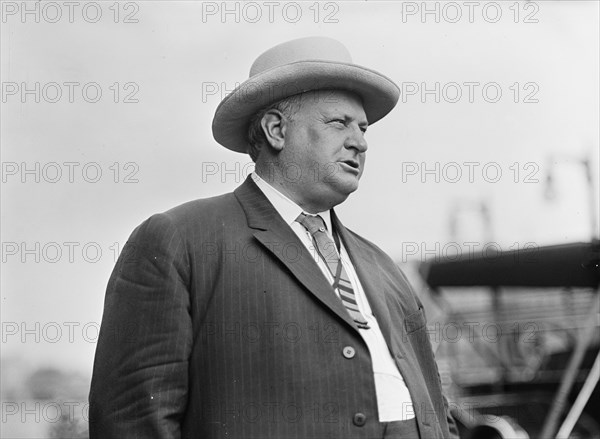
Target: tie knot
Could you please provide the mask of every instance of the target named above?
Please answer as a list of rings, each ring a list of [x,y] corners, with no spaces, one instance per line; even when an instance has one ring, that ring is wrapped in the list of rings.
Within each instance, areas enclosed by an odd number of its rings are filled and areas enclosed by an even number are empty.
[[[301,213],[296,220],[298,222],[304,226],[308,230],[311,235],[313,235],[318,232],[325,232],[326,230],[325,224],[323,219],[318,215],[314,216],[305,214],[306,213]]]

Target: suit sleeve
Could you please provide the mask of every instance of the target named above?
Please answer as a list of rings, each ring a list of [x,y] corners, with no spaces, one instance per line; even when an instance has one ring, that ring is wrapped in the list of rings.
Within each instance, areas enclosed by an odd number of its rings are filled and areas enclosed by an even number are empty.
[[[187,405],[188,365],[192,342],[189,288],[190,269],[187,251],[179,233],[165,213],[150,218],[134,231],[122,251],[108,284],[94,365],[90,394],[90,439],[131,438],[179,438],[181,421]]]
[[[444,408],[446,415],[446,421],[448,426],[449,434],[450,434],[449,439],[459,439],[459,433],[457,425],[455,420],[451,412],[448,401],[447,397],[442,393],[442,397]],[[442,388],[441,380],[437,363],[434,358],[435,366],[438,382],[440,389]],[[421,301],[415,293],[414,295],[415,299],[417,303],[420,308],[424,309],[423,305]],[[403,272],[402,274],[407,283],[408,281]],[[433,350],[431,355],[434,355]]]

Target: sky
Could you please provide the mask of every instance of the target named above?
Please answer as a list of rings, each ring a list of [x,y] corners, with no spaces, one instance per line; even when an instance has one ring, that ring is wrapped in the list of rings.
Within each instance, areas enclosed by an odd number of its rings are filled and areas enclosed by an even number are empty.
[[[225,149],[212,138],[210,122],[222,97],[247,78],[253,59],[273,45],[296,38],[315,35],[333,37],[346,45],[356,63],[382,72],[401,87],[400,103],[389,115],[369,128],[367,165],[358,191],[336,209],[344,224],[381,247],[400,263],[483,249],[488,242],[503,250],[589,240],[594,233],[593,213],[598,211],[599,90],[597,1],[477,2],[470,8],[463,2],[201,2],[158,1],[154,2],[75,2],[71,8],[63,2],[2,2],[1,56],[2,266],[1,287],[2,355],[22,358],[31,364],[51,364],[90,374],[106,285],[119,251],[133,229],[151,215],[187,201],[233,191],[252,169],[249,157]],[[591,173],[591,183],[586,179],[586,159]],[[482,213],[482,204],[489,213],[489,222]]]

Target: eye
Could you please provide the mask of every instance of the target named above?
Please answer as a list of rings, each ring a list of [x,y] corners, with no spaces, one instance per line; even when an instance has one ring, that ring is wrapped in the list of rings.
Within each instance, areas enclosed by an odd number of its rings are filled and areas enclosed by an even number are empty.
[[[333,119],[331,122],[339,123],[343,125],[347,124],[346,123],[345,120],[341,119]]]

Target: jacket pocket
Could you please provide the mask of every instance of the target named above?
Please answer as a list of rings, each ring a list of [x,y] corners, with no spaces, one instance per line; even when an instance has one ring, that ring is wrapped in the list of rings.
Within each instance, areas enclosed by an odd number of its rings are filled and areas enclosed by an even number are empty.
[[[426,326],[426,319],[423,308],[419,307],[417,311],[405,317],[404,322],[406,333],[410,334]]]

